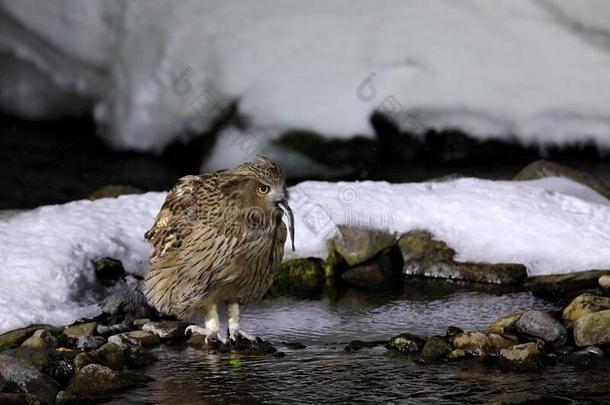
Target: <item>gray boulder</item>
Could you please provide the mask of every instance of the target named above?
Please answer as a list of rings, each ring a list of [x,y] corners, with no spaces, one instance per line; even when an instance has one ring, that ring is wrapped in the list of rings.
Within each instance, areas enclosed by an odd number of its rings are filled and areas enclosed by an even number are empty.
[[[378,254],[380,252],[390,247],[395,243],[396,239],[394,235],[379,231],[343,226],[338,226],[340,232],[333,240],[333,244],[336,251],[345,261],[350,267],[362,263]]]
[[[60,389],[53,380],[43,374],[34,367],[19,359],[4,355],[0,355],[0,385],[4,385],[4,391],[9,390],[18,393],[36,395],[42,402],[51,404],[54,403],[56,396]]]
[[[567,331],[563,324],[546,312],[533,310],[525,311],[514,324],[514,327],[518,333],[529,338],[540,339],[548,343],[556,345],[561,345],[565,344],[567,337]]]

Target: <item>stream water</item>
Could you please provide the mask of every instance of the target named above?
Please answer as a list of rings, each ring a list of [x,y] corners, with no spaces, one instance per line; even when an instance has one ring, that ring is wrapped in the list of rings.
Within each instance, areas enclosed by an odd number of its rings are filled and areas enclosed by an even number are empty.
[[[202,350],[180,347],[161,347],[154,351],[160,360],[145,371],[157,380],[144,388],[137,389],[113,400],[116,404],[133,403],[317,403],[336,402],[399,403],[420,404],[489,403],[507,394],[521,393],[542,395],[554,403],[603,403],[610,399],[610,366],[607,361],[587,371],[562,363],[534,373],[516,373],[502,372],[480,361],[440,362],[423,365],[415,363],[411,357],[390,353],[382,346],[348,353],[343,349],[350,340],[385,340],[398,333],[409,332],[426,336],[445,333],[447,326],[452,325],[469,330],[483,329],[501,315],[520,309],[555,309],[552,304],[522,292],[500,294],[466,291],[450,283],[413,281],[398,293],[363,294],[349,289],[338,297],[307,300],[280,298],[265,300],[247,309],[241,320],[245,329],[270,341],[287,356],[280,358],[265,356],[243,356],[232,354],[210,354]],[[282,341],[301,342],[307,346],[303,349],[288,349]]]

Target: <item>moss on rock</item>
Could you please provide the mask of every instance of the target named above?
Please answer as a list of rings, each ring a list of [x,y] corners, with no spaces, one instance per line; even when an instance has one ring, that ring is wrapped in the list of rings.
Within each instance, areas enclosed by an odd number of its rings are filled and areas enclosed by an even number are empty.
[[[574,325],[574,337],[575,343],[579,346],[600,345],[610,344],[610,310],[605,310],[584,315],[577,320]]]
[[[575,298],[563,311],[563,319],[571,321],[575,321],[585,315],[601,311],[610,309],[610,298],[606,297],[603,297],[588,293],[584,293]]]
[[[270,290],[270,295],[274,296],[287,295],[294,295],[303,297],[314,296],[319,294],[323,291],[325,279],[320,260],[313,258],[299,258],[288,260],[282,263],[275,277]]]
[[[398,242],[404,263],[404,274],[461,280],[480,283],[509,285],[514,284],[521,284],[527,276],[527,270],[522,264],[510,263],[501,263],[495,264],[467,262],[458,262],[454,260],[456,252],[444,242],[435,240],[430,232],[423,230],[414,230],[402,236]]]

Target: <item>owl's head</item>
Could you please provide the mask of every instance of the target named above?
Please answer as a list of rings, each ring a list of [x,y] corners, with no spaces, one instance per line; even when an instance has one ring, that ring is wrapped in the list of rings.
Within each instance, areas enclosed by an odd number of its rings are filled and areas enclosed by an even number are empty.
[[[233,197],[244,208],[248,209],[258,207],[271,216],[283,213],[286,214],[289,220],[289,227],[292,240],[294,232],[294,220],[292,211],[287,201],[288,195],[283,172],[279,166],[267,157],[259,154],[254,161],[241,164],[230,171],[232,175],[232,180],[227,183],[224,188],[225,192]]]

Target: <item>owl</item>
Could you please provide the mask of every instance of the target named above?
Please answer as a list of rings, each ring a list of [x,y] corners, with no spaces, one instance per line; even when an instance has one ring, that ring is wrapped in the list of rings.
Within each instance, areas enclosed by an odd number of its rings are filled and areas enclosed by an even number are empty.
[[[283,172],[272,160],[260,155],[255,161],[242,164],[231,170],[223,170],[205,174],[184,176],[169,192],[151,229],[144,236],[153,245],[149,270],[145,277],[143,289],[148,302],[161,313],[184,319],[198,313],[204,314],[205,326],[191,325],[186,330],[205,335],[207,340],[228,342],[220,333],[218,305],[225,302],[228,314],[228,338],[233,341],[242,338],[254,340],[252,336],[240,328],[240,307],[263,296],[272,284],[274,275],[282,260],[287,233],[283,218],[287,216],[294,251],[294,219],[292,211],[287,202],[287,192]]]

